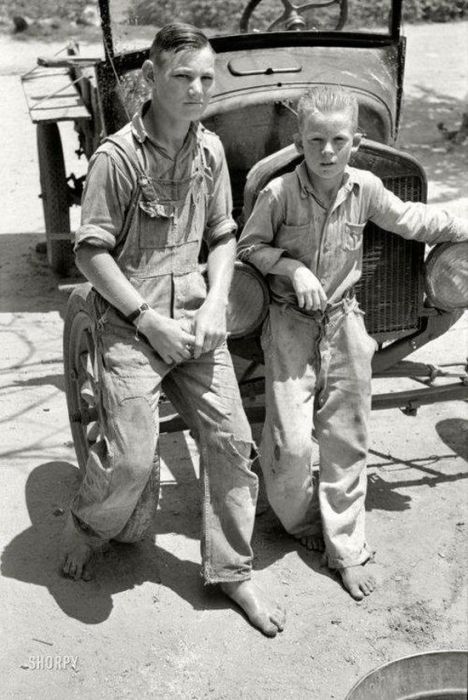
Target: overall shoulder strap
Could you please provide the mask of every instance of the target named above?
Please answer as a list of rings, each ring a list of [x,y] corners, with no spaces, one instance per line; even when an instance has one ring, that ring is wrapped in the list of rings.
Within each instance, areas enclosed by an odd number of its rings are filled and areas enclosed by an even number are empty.
[[[147,178],[138,158],[135,148],[122,136],[116,134],[106,137],[105,142],[110,142],[118,149],[133,169],[136,175],[137,183],[127,210],[122,228],[119,238],[121,240],[125,240],[133,220],[142,192],[142,185],[147,182]]]
[[[128,141],[125,137],[116,134],[106,137],[105,142],[110,142],[117,148],[129,163],[135,172],[138,180],[146,176],[142,168],[135,149]]]

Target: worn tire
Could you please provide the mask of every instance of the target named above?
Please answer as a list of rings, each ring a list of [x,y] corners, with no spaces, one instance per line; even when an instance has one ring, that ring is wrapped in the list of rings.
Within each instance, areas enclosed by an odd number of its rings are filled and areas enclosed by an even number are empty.
[[[46,236],[48,262],[53,271],[62,276],[66,276],[73,265],[73,253],[71,240],[57,240],[52,238],[52,233],[70,234],[69,200],[61,138],[57,123],[38,123],[37,128],[37,143],[41,192],[43,206]]]
[[[97,388],[100,378],[96,376],[95,345],[93,334],[93,322],[88,304],[88,298],[91,288],[89,282],[76,287],[70,296],[67,307],[64,325],[63,346],[65,384],[66,397],[72,435],[80,472],[85,475],[90,446],[99,438],[102,413]],[[158,506],[160,482],[160,466],[158,454],[156,454],[151,475],[134,511],[124,528],[115,539],[122,542],[135,542],[143,538],[151,525]],[[80,419],[87,414],[94,417],[88,424]]]
[[[87,359],[85,355],[89,356],[90,362],[94,365],[94,341],[92,333],[93,322],[86,302],[92,286],[88,283],[77,286],[69,297],[64,324],[63,347],[65,391],[72,435],[80,471],[85,474],[89,445],[86,426],[79,419],[80,414],[89,409],[81,394],[81,390],[85,379],[85,367],[82,362]]]

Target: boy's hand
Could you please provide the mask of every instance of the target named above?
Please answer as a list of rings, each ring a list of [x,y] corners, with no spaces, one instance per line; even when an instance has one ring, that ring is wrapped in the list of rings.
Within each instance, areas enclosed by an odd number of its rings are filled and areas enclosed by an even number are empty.
[[[180,323],[176,320],[162,316],[151,309],[144,313],[138,325],[138,331],[145,335],[151,345],[165,363],[170,364],[175,363],[177,364],[192,357],[195,340],[195,336],[183,329]]]
[[[308,311],[313,310],[324,310],[327,304],[327,298],[320,282],[314,274],[306,267],[302,265],[297,267],[291,275],[291,279],[295,293],[296,293],[299,307]]]
[[[195,317],[193,330],[195,334],[194,351],[194,358],[198,358],[203,354],[218,347],[226,338],[226,309],[227,305],[226,301],[208,295],[205,301],[198,311]]]

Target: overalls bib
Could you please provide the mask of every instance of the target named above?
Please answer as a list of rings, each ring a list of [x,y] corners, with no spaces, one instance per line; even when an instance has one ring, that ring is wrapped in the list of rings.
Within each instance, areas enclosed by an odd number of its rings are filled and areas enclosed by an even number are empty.
[[[137,178],[137,186],[129,206],[123,227],[113,254],[120,269],[151,307],[163,315],[178,319],[187,319],[188,324],[206,297],[206,283],[198,262],[204,233],[208,193],[207,181],[211,176],[202,144],[198,141],[190,176],[179,180],[159,179],[151,178],[145,171],[137,154],[138,145],[133,148],[126,139],[117,135],[108,138],[134,170]],[[119,314],[114,309],[110,313],[109,321],[114,322]]]

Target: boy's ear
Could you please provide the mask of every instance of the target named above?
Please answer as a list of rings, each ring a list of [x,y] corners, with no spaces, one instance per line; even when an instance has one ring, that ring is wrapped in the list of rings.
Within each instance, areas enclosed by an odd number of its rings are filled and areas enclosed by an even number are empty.
[[[303,145],[302,138],[300,133],[295,133],[294,136],[294,144],[296,148],[299,153],[303,153]]]
[[[351,153],[354,154],[358,151],[363,135],[360,133],[355,133],[353,139],[353,143]]]
[[[155,77],[154,72],[154,66],[151,60],[148,59],[144,61],[141,69],[144,80],[150,85],[154,84]]]

